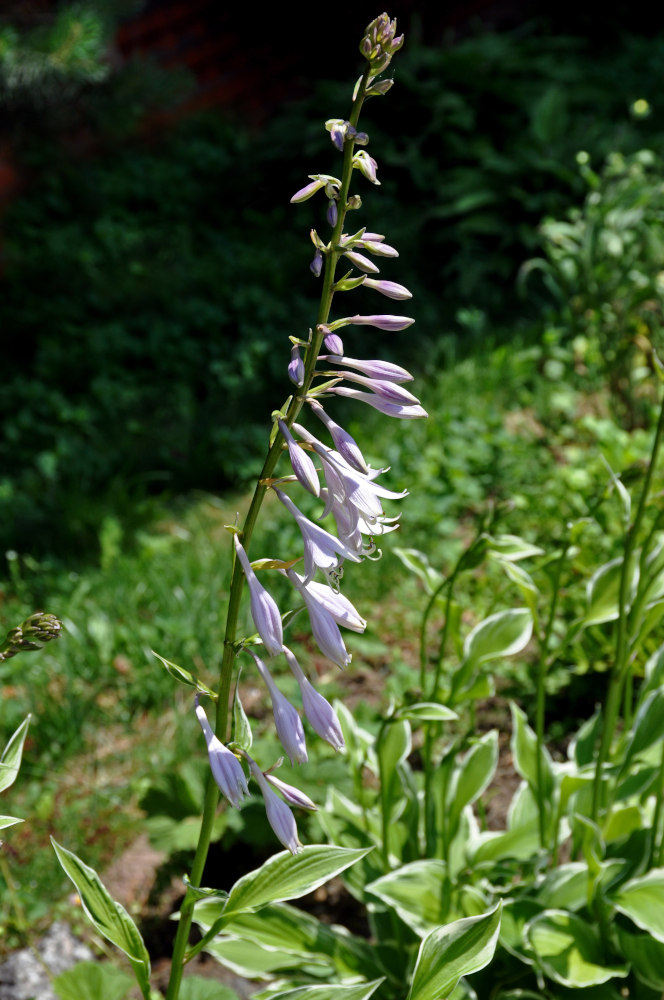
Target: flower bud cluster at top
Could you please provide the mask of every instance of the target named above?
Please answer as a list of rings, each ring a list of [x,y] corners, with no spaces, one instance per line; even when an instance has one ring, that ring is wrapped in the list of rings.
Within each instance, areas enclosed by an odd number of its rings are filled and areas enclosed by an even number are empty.
[[[384,469],[371,468],[354,438],[331,417],[323,403],[339,395],[363,402],[386,415],[406,419],[427,416],[417,398],[405,386],[413,377],[402,367],[382,360],[364,360],[346,355],[339,330],[367,325],[389,332],[402,331],[414,322],[413,318],[390,314],[351,315],[329,320],[333,296],[364,286],[392,300],[405,301],[412,295],[401,283],[378,279],[380,260],[399,257],[382,235],[362,228],[351,234],[342,232],[347,213],[361,206],[360,198],[348,191],[354,170],[377,185],[378,162],[364,149],[370,138],[356,126],[364,98],[386,94],[392,81],[376,79],[403,43],[403,35],[396,36],[396,22],[383,13],[369,25],[359,47],[368,64],[356,87],[350,120],[332,119],[325,123],[334,147],[344,155],[341,177],[324,174],[309,175],[309,182],[290,199],[296,205],[322,192],[327,200],[326,218],[333,231],[327,241],[311,230],[315,252],[310,271],[323,282],[318,320],[306,339],[293,336],[288,376],[298,390],[278,415],[274,438],[243,530],[234,535],[236,564],[248,586],[252,619],[268,658],[283,656],[299,688],[303,714],[313,731],[337,750],[343,749],[343,735],[334,709],[308,678],[284,639],[281,613],[273,597],[258,578],[256,570],[267,566],[287,578],[308,613],[314,640],[322,654],[342,669],[352,661],[340,628],[362,633],[367,624],[353,604],[338,591],[344,562],[359,562],[377,552],[375,538],[398,528],[398,518],[386,516],[381,501],[404,498],[406,491],[393,491],[377,482]],[[261,770],[244,745],[225,746],[212,731],[199,705],[196,712],[205,734],[213,775],[224,796],[237,807],[249,790],[240,758],[245,760],[264,797],[268,819],[281,842],[294,854],[301,848],[289,804],[311,809],[316,806],[294,787]],[[302,535],[303,559],[263,560],[251,564],[246,550],[260,502],[268,488],[292,516]],[[271,699],[277,735],[292,765],[307,761],[306,737],[300,714],[280,691],[266,662],[250,650]],[[305,490],[324,505],[316,521],[305,515],[288,493],[291,486]],[[316,418],[329,440],[322,440],[296,420],[304,407]],[[292,473],[279,479],[274,473],[280,455],[287,452]],[[336,278],[337,263],[351,266],[342,277]],[[227,650],[234,638],[234,622],[227,629]],[[317,522],[330,518],[334,532]],[[234,651],[242,648],[246,641],[233,641]]]
[[[36,612],[18,626],[9,631],[4,642],[0,648],[0,661],[4,661],[22,652],[41,649],[44,644],[60,636],[62,629],[62,624],[54,615],[42,612]]]

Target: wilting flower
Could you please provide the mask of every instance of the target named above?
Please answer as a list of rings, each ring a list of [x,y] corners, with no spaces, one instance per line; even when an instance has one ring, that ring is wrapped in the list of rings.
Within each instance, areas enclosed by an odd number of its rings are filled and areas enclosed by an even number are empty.
[[[309,492],[318,497],[320,493],[320,483],[314,463],[309,455],[299,447],[288,427],[283,420],[279,419],[278,426],[287,444],[292,467],[297,479]]]
[[[242,766],[233,753],[225,747],[213,732],[208,722],[205,711],[199,704],[199,698],[198,693],[195,698],[195,709],[197,717],[205,736],[212,774],[223,795],[236,807],[238,808],[243,798],[249,795],[247,783]]]
[[[316,567],[328,572],[337,570],[342,557],[355,562],[360,562],[359,556],[340,540],[310,520],[300,511],[289,497],[277,488],[273,487],[274,491],[279,499],[294,517],[302,534],[304,542],[304,563],[305,575],[307,582],[313,577]]]
[[[299,840],[295,820],[289,807],[276,793],[257,764],[245,754],[248,760],[252,776],[257,782],[264,798],[266,813],[269,823],[280,842],[294,855],[300,853],[302,846]]]
[[[329,702],[315,689],[304,673],[295,657],[288,648],[284,646],[284,653],[291,669],[300,687],[305,715],[315,732],[336,750],[341,750],[345,747],[342,731],[337,716]]]
[[[306,742],[301,720],[296,709],[281,692],[274,681],[268,669],[258,656],[250,650],[260,674],[268,689],[271,699],[277,735],[292,765],[296,763],[303,763],[307,761]]]
[[[270,655],[279,655],[283,643],[283,630],[281,617],[275,601],[258,580],[244,549],[241,544],[236,533],[234,539],[237,556],[242,566],[250,591],[251,612],[254,623],[262,641]]]

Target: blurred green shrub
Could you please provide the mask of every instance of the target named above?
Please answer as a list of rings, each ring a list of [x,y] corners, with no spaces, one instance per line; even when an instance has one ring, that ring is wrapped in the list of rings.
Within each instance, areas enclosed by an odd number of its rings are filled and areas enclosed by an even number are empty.
[[[82,552],[97,546],[99,524],[107,514],[138,518],[141,500],[152,490],[221,489],[246,478],[261,456],[268,413],[285,392],[286,335],[306,330],[314,315],[299,280],[309,261],[307,229],[323,222],[315,204],[289,208],[288,197],[305,179],[293,152],[293,136],[305,159],[323,152],[333,170],[336,156],[325,133],[309,123],[339,107],[340,91],[322,81],[310,100],[290,103],[257,131],[210,114],[193,117],[156,139],[136,129],[152,102],[170,93],[168,79],[148,65],[126,67],[76,98],[77,134],[43,120],[30,138],[21,130],[18,151],[28,187],[5,217],[0,418],[0,550]],[[369,105],[371,135],[377,142],[395,119],[409,120],[408,147],[398,134],[382,141],[381,188],[373,190],[361,222],[387,232],[401,252],[399,277],[414,291],[419,337],[391,341],[395,359],[413,364],[460,320],[463,352],[478,344],[497,323],[517,327],[514,276],[536,246],[536,225],[545,214],[558,217],[583,194],[573,157],[582,145],[595,158],[617,147],[629,153],[657,134],[655,118],[631,119],[628,110],[636,97],[655,97],[664,40],[624,38],[620,52],[597,50],[589,61],[587,41],[571,38],[548,38],[528,24],[515,34],[470,36],[455,45],[426,48],[413,43],[404,54],[389,110],[377,100]],[[376,300],[360,290],[352,309],[375,311]],[[369,355],[378,336],[364,333],[358,350]],[[397,203],[396,190],[410,192],[403,206]],[[535,296],[529,320],[538,316]]]
[[[581,351],[592,343],[611,392],[616,414],[628,428],[644,423],[651,400],[643,388],[651,384],[651,348],[661,351],[664,308],[664,161],[648,149],[626,157],[619,153],[610,153],[600,175],[591,169],[587,152],[578,153],[577,160],[588,191],[582,207],[571,209],[564,219],[546,219],[540,228],[544,256],[530,260],[522,269],[521,278],[524,285],[531,273],[540,275],[554,302],[551,319]]]

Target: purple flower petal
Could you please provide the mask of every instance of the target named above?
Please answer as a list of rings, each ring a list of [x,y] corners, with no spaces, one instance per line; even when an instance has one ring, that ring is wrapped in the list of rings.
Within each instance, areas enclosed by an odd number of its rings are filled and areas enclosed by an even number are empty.
[[[296,709],[281,692],[274,681],[268,669],[258,656],[250,650],[260,674],[269,691],[277,735],[292,765],[307,762],[306,742],[301,720]]]
[[[281,616],[275,601],[258,580],[244,549],[241,544],[236,533],[234,539],[237,556],[242,566],[250,591],[251,612],[254,623],[262,641],[270,655],[278,655],[283,645],[283,630]]]
[[[239,807],[243,798],[249,795],[247,783],[242,766],[233,753],[225,747],[213,732],[208,722],[205,711],[199,704],[199,698],[198,693],[195,698],[195,709],[197,717],[205,736],[211,770],[215,781],[222,793],[235,807]]]

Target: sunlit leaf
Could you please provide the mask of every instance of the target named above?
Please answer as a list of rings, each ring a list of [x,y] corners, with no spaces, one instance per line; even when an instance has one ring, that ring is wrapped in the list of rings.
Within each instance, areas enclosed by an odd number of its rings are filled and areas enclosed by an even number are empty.
[[[413,980],[406,1000],[445,1000],[456,986],[460,978],[484,968],[493,958],[499,933],[501,909],[499,905],[492,910],[480,916],[464,918],[434,930],[422,941],[413,975]]]

